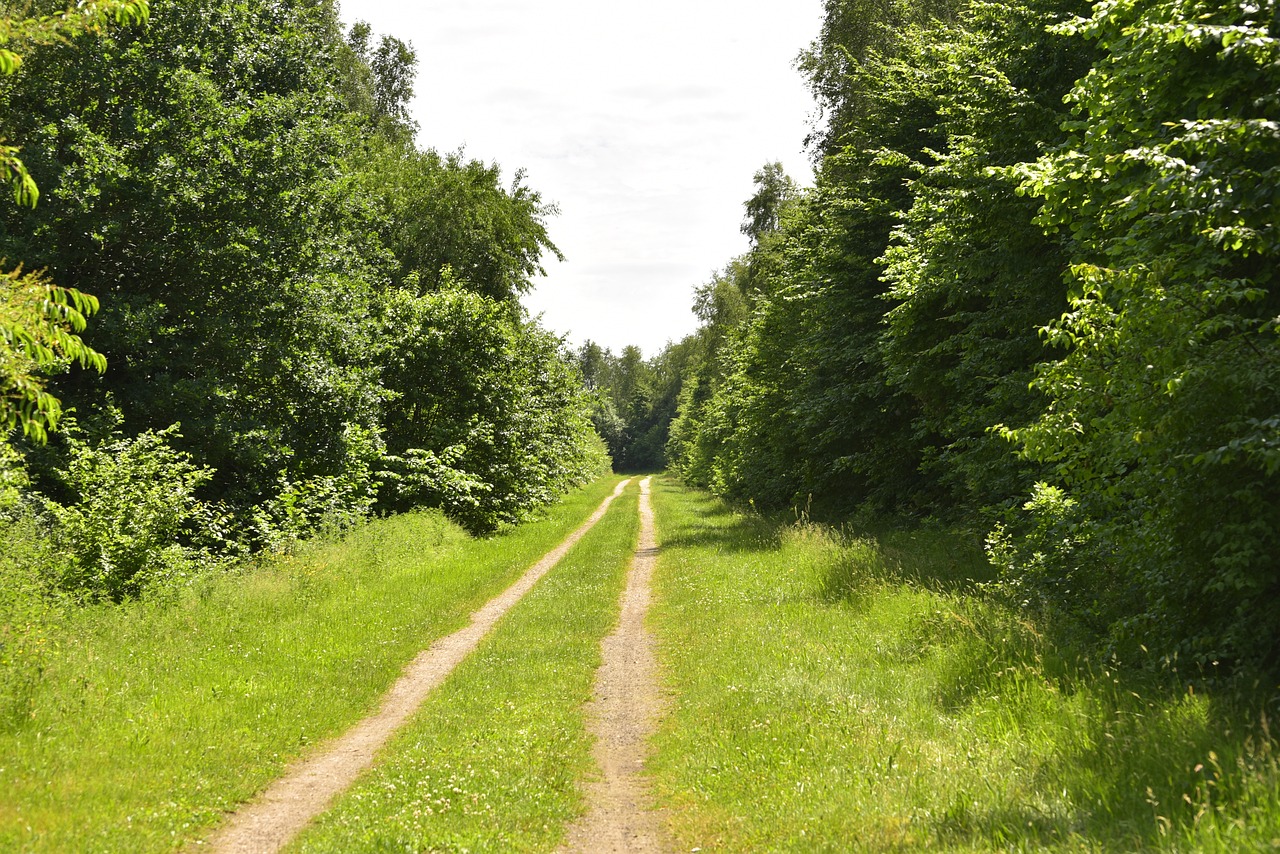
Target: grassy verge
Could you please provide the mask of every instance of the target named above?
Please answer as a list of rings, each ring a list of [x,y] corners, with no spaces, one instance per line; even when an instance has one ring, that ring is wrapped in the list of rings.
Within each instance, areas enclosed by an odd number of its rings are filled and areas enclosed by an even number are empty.
[[[53,647],[23,720],[0,731],[0,850],[165,850],[197,836],[279,773],[286,762],[365,715],[406,662],[434,639],[463,626],[469,613],[504,587],[578,525],[616,485],[618,478],[606,478],[552,508],[546,517],[489,540],[474,540],[434,513],[410,515],[371,523],[337,543],[310,547],[297,555],[212,579],[163,601],[67,610],[43,641]]]
[[[740,851],[953,850],[1280,850],[1280,754],[1264,710],[1275,711],[1276,690],[1231,697],[1201,695],[1179,684],[1076,663],[1018,615],[973,595],[968,578],[986,572],[975,546],[939,530],[874,538],[802,525],[781,528],[732,512],[717,502],[663,480],[655,494],[660,552],[654,617],[664,674],[677,699],[659,739],[653,769],[660,796],[672,807],[673,830],[685,849]]]
[[[549,851],[562,839],[565,823],[581,811],[580,780],[591,769],[590,744],[582,714],[600,659],[600,640],[616,622],[625,573],[637,539],[637,487],[633,484],[614,504],[604,519],[509,613],[481,645],[428,700],[412,724],[389,745],[382,761],[296,842],[291,850],[309,852],[409,851]]]

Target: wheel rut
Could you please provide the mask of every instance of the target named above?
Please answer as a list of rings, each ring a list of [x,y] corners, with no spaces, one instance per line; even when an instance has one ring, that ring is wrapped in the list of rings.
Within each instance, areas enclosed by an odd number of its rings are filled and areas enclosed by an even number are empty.
[[[256,854],[279,851],[320,814],[372,764],[380,748],[403,726],[429,695],[481,641],[501,618],[597,523],[631,480],[623,481],[582,525],[509,587],[473,614],[469,626],[436,641],[412,662],[384,696],[378,711],[360,722],[313,755],[292,765],[285,773],[255,799],[232,815],[228,822],[208,840],[208,847],[220,854]]]
[[[658,550],[650,494],[650,477],[640,481],[640,532],[637,550],[628,575],[618,627],[602,642],[603,662],[597,673],[592,701],[587,706],[589,729],[596,738],[594,753],[601,776],[586,786],[588,809],[582,819],[570,827],[561,852],[600,854],[625,851],[640,854],[665,851],[660,812],[651,808],[644,768],[650,740],[662,711],[662,700],[657,681],[655,643],[645,624],[651,597],[650,587]]]

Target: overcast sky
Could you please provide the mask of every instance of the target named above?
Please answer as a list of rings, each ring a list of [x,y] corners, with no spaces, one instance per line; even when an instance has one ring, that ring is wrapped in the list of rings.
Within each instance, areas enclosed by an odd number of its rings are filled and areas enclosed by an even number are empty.
[[[822,0],[652,0],[639,4],[584,0],[349,0],[342,6],[343,21],[367,20],[375,30],[413,43],[420,63],[411,111],[420,126],[418,145],[448,151],[463,147],[470,157],[501,164],[508,183],[516,168],[526,169],[528,185],[559,206],[560,214],[549,222],[551,236],[568,260],[548,259],[547,273],[524,303],[575,346],[590,338],[615,351],[635,343],[649,356],[696,328],[691,309],[693,289],[748,246],[739,229],[755,170],[776,159],[803,185],[813,180],[802,145],[813,103],[792,63],[819,31]]]

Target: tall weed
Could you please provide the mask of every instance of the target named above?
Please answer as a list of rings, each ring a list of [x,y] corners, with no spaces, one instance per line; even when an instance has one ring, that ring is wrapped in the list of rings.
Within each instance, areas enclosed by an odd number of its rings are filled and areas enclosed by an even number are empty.
[[[57,572],[62,558],[52,548],[43,528],[30,512],[20,512],[0,521],[0,731],[7,731],[20,726],[30,718],[35,695],[53,648],[53,636],[65,606],[48,584],[49,577]]]

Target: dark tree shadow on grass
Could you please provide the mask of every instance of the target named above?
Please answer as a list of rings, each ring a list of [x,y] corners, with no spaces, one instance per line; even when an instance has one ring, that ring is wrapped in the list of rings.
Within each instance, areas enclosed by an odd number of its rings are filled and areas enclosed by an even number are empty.
[[[763,517],[748,510],[737,509],[722,500],[702,491],[688,490],[686,499],[698,521],[680,526],[662,539],[662,549],[701,548],[713,548],[722,552],[741,553],[778,550],[780,546],[779,533],[781,527],[778,521]],[[682,488],[655,480],[655,489],[684,490]]]

